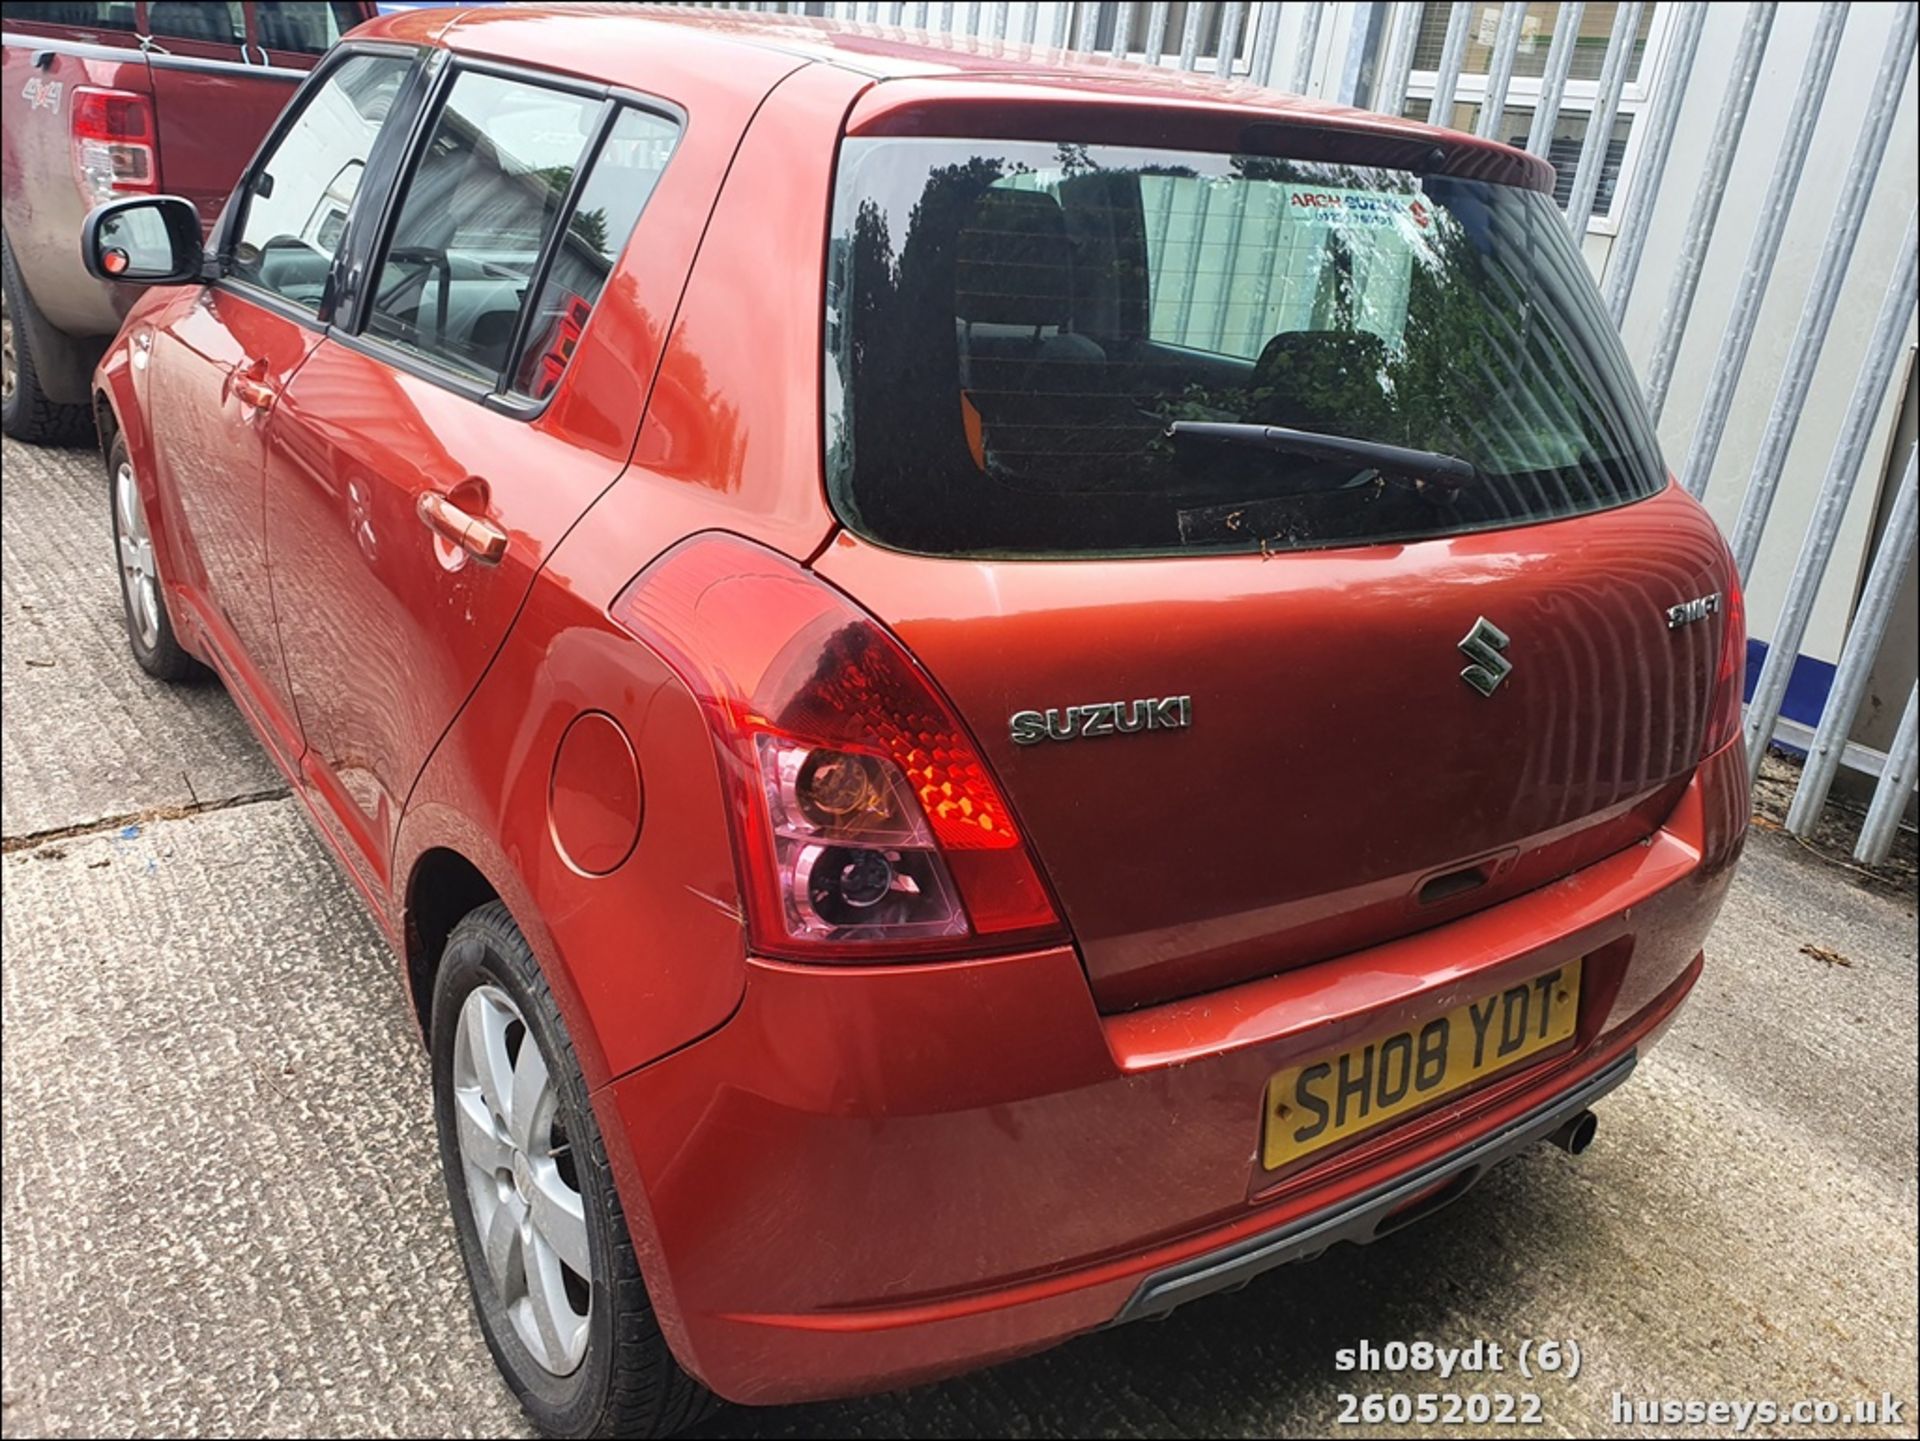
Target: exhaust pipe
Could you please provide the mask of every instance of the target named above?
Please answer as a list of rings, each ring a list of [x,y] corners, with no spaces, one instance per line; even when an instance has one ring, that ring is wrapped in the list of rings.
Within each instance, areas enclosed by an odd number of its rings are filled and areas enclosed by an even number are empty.
[[[1591,1110],[1583,1110],[1565,1122],[1548,1137],[1551,1144],[1574,1156],[1580,1155],[1591,1145],[1597,1130],[1597,1118]]]

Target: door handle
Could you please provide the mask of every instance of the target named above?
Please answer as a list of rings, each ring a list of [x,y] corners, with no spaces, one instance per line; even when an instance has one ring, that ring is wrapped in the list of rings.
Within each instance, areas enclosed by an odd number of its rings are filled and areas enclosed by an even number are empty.
[[[270,386],[259,380],[244,376],[236,376],[233,381],[232,391],[242,403],[257,412],[263,413],[271,409],[277,398],[277,392]]]
[[[450,544],[459,547],[483,564],[495,564],[503,557],[508,539],[506,532],[489,521],[464,511],[438,492],[426,491],[419,495],[416,508],[419,518],[433,533]]]

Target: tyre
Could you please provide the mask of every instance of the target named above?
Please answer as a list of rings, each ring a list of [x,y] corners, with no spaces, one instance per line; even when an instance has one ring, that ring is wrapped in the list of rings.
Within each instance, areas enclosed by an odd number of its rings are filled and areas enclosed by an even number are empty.
[[[697,1420],[716,1404],[712,1395],[677,1366],[656,1322],[573,1049],[536,960],[502,904],[494,901],[473,911],[454,928],[435,979],[430,1046],[439,1150],[455,1225],[482,1332],[500,1370],[533,1422],[548,1434],[567,1437],[668,1436]]]
[[[202,668],[178,643],[167,609],[145,505],[124,439],[117,437],[108,457],[113,534],[127,636],[136,662],[151,676],[174,683],[198,677]]]
[[[16,273],[9,246],[0,245],[0,349],[3,353],[3,366],[0,370],[0,428],[7,436],[29,443],[55,445],[78,443],[92,433],[92,420],[86,405],[52,402],[41,389],[31,341],[31,302]]]

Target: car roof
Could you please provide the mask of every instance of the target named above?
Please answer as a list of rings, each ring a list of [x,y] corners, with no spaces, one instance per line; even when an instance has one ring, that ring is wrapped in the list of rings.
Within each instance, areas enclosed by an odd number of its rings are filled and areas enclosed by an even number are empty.
[[[1025,43],[830,19],[685,6],[645,8],[616,4],[518,4],[396,12],[355,29],[354,38],[385,38],[441,46],[461,54],[515,62],[643,92],[664,63],[716,87],[761,85],[765,66],[739,63],[751,59],[824,63],[872,80],[887,99],[864,103],[849,130],[891,128],[881,116],[888,108],[976,102],[982,106],[1114,104],[1139,114],[1149,110],[1235,112],[1245,121],[1306,127],[1316,131],[1445,147],[1454,157],[1449,170],[1487,174],[1535,189],[1550,189],[1555,174],[1546,161],[1461,132],[1283,93],[1242,80]]]

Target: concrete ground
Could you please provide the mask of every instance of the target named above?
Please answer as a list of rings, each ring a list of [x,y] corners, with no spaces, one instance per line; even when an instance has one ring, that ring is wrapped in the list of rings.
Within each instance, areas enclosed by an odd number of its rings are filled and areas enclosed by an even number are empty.
[[[525,1434],[472,1324],[434,1161],[426,1068],[394,969],[354,896],[217,685],[175,691],[146,680],[127,658],[110,564],[105,485],[93,455],[7,446],[4,457],[4,1241],[0,1248],[0,1429],[6,1434]],[[1863,885],[1778,833],[1758,832],[1710,947],[1706,977],[1663,1046],[1603,1109],[1598,1143],[1579,1161],[1543,1149],[1498,1172],[1461,1204],[1368,1250],[1338,1252],[1154,1323],[1094,1335],[1032,1359],[940,1386],[840,1404],[718,1415],[710,1436],[1327,1434],[1344,1391],[1539,1392],[1546,1434],[1618,1434],[1611,1397],[1793,1401],[1895,1395],[1907,1407],[1898,1426],[1853,1434],[1914,1434],[1916,1405],[1916,931],[1912,898]],[[1334,1371],[1333,1351],[1363,1339],[1461,1343],[1571,1337],[1584,1359],[1578,1379],[1349,1377]]]

